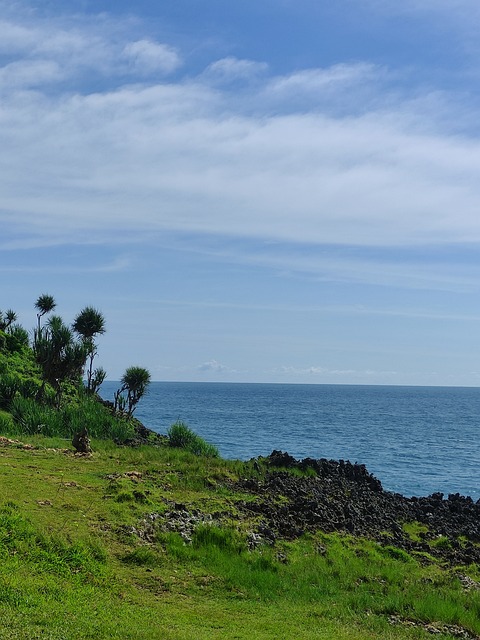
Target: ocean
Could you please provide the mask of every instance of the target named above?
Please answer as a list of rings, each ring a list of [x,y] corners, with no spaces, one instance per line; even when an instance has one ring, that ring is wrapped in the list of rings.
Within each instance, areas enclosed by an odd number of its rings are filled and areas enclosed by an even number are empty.
[[[423,496],[439,491],[445,494],[458,493],[480,500],[480,388],[329,385],[153,382],[134,413],[146,426],[160,433],[165,433],[173,422],[181,420],[207,441],[216,445],[224,458],[245,460],[261,455],[268,455],[274,449],[285,451],[297,458],[307,457],[349,460],[363,464],[381,481],[384,488],[408,496]],[[101,392],[103,397],[111,400],[120,383],[105,382]]]

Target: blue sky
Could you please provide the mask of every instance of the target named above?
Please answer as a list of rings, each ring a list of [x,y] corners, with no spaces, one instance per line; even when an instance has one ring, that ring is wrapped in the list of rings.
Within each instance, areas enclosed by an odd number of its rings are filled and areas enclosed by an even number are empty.
[[[69,322],[86,304],[98,307],[106,317],[107,333],[99,339],[99,361],[113,381],[130,365],[146,366],[155,380],[185,380],[375,384],[476,385],[480,382],[480,207],[479,45],[480,6],[476,0],[377,0],[324,2],[311,0],[172,0],[166,1],[0,0],[0,309],[15,308],[23,325],[30,329],[35,323],[34,301],[43,292],[56,296],[58,312]]]

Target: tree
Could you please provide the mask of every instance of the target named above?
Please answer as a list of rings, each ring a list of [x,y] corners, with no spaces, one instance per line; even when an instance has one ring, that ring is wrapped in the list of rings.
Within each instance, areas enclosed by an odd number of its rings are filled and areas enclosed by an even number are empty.
[[[100,387],[104,381],[107,375],[105,370],[101,367],[94,369],[92,374],[90,383],[91,387],[90,391],[94,394],[97,393]]]
[[[5,331],[10,328],[17,319],[17,314],[12,310],[10,309],[5,312],[0,312],[0,330]]]
[[[76,317],[73,324],[73,330],[80,335],[87,350],[87,356],[89,359],[89,366],[87,372],[87,387],[88,391],[95,392],[98,388],[105,377],[105,372],[102,370],[96,370],[97,374],[94,381],[93,361],[98,352],[94,340],[95,336],[105,333],[105,318],[101,312],[92,307],[85,307]],[[103,379],[99,382],[100,375],[103,375]]]
[[[45,314],[49,313],[55,309],[56,303],[53,296],[47,294],[43,294],[38,297],[34,307],[38,310],[37,316],[38,322],[38,338],[41,331],[41,319]]]
[[[150,382],[151,377],[149,371],[144,368],[136,366],[127,368],[121,380],[122,386],[115,394],[115,410],[126,410],[128,415],[131,417],[137,404],[146,391]],[[128,393],[125,398],[124,392]]]
[[[58,316],[52,316],[47,323],[46,327],[37,334],[34,346],[35,357],[42,370],[43,380],[53,386],[57,393],[57,405],[60,405],[62,390],[62,382],[76,382],[81,377],[88,353],[85,344],[74,339],[73,332],[63,322],[62,318]]]

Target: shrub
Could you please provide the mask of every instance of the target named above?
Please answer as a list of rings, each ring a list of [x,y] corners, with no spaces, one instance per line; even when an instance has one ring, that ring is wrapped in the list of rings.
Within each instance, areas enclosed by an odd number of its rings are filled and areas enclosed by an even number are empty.
[[[10,414],[0,410],[0,433],[7,434],[12,434],[13,430],[14,430],[14,426],[12,418]]]
[[[20,352],[29,346],[29,335],[27,331],[22,327],[18,325],[14,325],[6,336],[6,348],[11,352]]]
[[[133,436],[134,428],[130,421],[113,417],[106,408],[90,396],[81,397],[77,402],[68,404],[59,410],[38,403],[34,400],[17,395],[12,401],[10,410],[13,418],[14,426],[13,433],[24,434],[35,434],[40,433],[46,436],[51,436],[70,438],[79,431],[86,427],[90,436],[96,438],[110,438],[123,441]]]
[[[126,419],[112,416],[108,409],[91,396],[86,394],[80,397],[78,401],[74,402],[65,406],[61,411],[66,433],[65,435],[69,437],[86,427],[90,436],[96,438],[110,438],[122,441],[134,436],[134,428],[132,422]]]
[[[209,457],[219,457],[219,450],[213,445],[208,443],[194,432],[184,423],[180,421],[178,421],[169,428],[167,434],[170,446],[184,449],[198,455]]]
[[[10,406],[18,390],[19,386],[18,381],[18,377],[12,374],[3,374],[0,380],[0,408],[9,409]]]
[[[245,550],[245,545],[237,531],[229,528],[221,528],[214,525],[207,525],[203,524],[198,526],[193,533],[192,539],[192,543],[195,548],[210,547],[214,547],[234,553],[238,554]]]
[[[14,433],[23,434],[36,434],[40,433],[47,436],[64,436],[64,432],[60,413],[49,407],[41,405],[30,398],[26,398],[18,395],[12,400],[10,411],[12,415],[14,424]]]

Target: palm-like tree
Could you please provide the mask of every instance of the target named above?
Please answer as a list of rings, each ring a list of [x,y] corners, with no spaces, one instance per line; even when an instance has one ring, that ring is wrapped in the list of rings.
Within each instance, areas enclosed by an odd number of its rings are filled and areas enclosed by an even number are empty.
[[[41,367],[44,381],[50,383],[57,391],[57,404],[60,405],[62,389],[62,382],[69,381],[76,381],[81,375],[87,356],[87,349],[83,342],[76,341],[70,328],[64,324],[62,318],[58,316],[51,316],[44,330],[40,331],[35,342],[34,349],[36,360]]]
[[[55,309],[56,303],[53,296],[47,294],[43,294],[38,297],[34,307],[38,310],[37,316],[38,322],[38,335],[41,331],[41,319],[45,314],[49,313]]]
[[[5,312],[0,312],[0,329],[5,331],[17,320],[17,316],[15,312],[11,309],[10,309]]]
[[[87,389],[90,391],[95,391],[94,386],[98,388],[98,384],[94,384],[93,360],[97,354],[97,350],[94,340],[95,336],[105,333],[105,318],[101,312],[92,307],[86,306],[76,317],[73,324],[73,330],[80,335],[87,350],[88,356],[90,360],[87,375]]]
[[[148,370],[144,368],[136,366],[127,368],[121,380],[122,386],[115,395],[115,407],[124,409],[122,405],[126,405],[128,415],[132,415],[135,408],[139,401],[146,391],[151,380],[151,376]],[[125,402],[121,402],[121,394],[126,391],[127,395]]]

